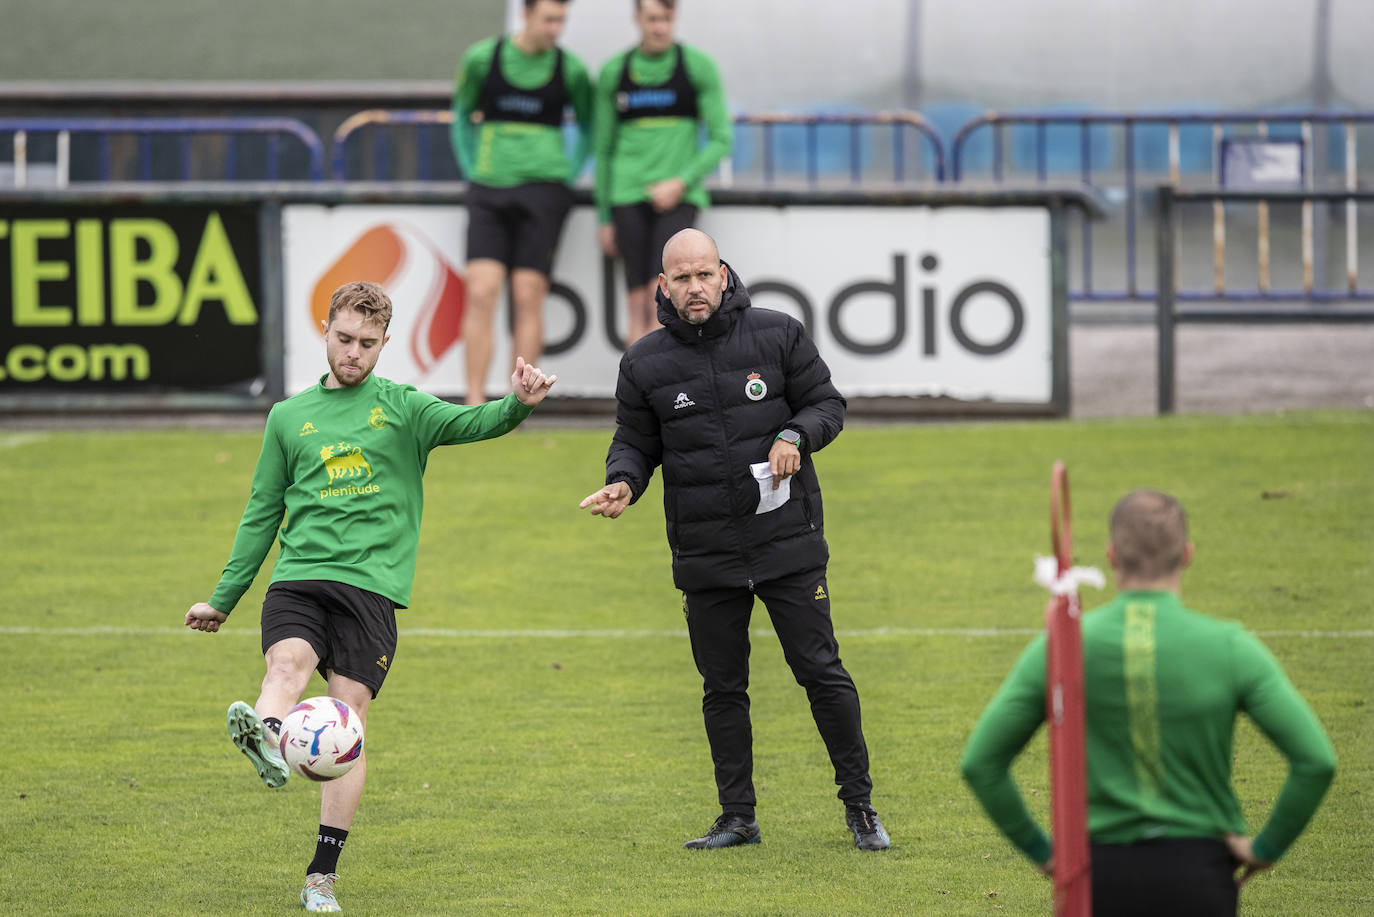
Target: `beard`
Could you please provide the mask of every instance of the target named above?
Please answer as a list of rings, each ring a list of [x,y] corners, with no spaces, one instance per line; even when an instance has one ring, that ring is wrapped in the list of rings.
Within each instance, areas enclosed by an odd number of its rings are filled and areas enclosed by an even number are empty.
[[[712,303],[707,300],[695,300],[690,302],[674,303],[677,312],[680,318],[689,324],[696,325],[704,324],[719,308],[720,302]],[[692,306],[703,305],[707,306],[707,311],[703,313],[691,311]]]
[[[330,362],[330,368],[333,376],[343,387],[354,387],[363,383],[370,374],[370,369],[360,364],[349,364],[342,362]],[[350,366],[356,368],[357,372],[348,372],[345,368]]]

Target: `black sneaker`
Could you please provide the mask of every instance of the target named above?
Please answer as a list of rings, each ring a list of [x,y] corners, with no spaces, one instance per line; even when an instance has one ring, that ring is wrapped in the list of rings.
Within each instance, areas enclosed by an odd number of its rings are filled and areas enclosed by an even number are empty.
[[[890,848],[890,838],[876,812],[870,805],[846,805],[845,821],[854,836],[855,846],[862,850],[884,850]]]
[[[753,818],[736,813],[723,813],[715,822],[704,836],[686,842],[683,847],[696,850],[721,848],[739,845],[760,843],[761,839],[759,825]]]

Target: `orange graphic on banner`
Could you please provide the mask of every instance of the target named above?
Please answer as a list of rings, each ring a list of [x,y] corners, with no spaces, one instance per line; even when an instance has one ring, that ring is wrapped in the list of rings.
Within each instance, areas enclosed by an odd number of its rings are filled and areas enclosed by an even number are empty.
[[[422,371],[426,372],[461,338],[463,313],[465,302],[465,288],[462,278],[435,254],[435,259],[441,268],[434,288],[421,306],[411,341],[412,356]]]
[[[391,227],[383,225],[367,231],[322,274],[313,291],[311,299],[312,315],[314,319],[313,328],[319,328],[321,323],[327,321],[330,301],[333,291],[343,284],[352,281],[366,281],[378,283],[385,288],[396,276],[404,259],[404,242]]]
[[[394,298],[406,279],[424,283],[427,288],[416,300],[413,286],[407,283],[406,301],[397,303],[397,310],[413,311],[415,318],[408,348],[415,363],[422,372],[427,372],[460,340],[465,299],[464,281],[429,240],[418,233],[383,223],[366,231],[321,275],[312,293],[311,306],[315,327],[327,320],[330,296],[336,288],[346,282],[362,280],[378,283]]]

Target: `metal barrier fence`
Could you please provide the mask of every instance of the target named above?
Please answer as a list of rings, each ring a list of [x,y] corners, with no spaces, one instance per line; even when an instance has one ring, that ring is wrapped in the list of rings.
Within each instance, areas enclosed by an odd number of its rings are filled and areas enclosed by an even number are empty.
[[[915,112],[899,111],[870,114],[795,115],[781,114],[736,115],[736,143],[731,158],[722,164],[721,185],[737,183],[741,173],[748,173],[756,161],[763,186],[777,185],[780,176],[794,176],[808,187],[819,187],[823,174],[834,176],[853,188],[877,181],[871,173],[890,175],[890,182],[900,184],[926,176],[939,183],[945,180],[946,154],[936,128]],[[881,135],[886,130],[890,147],[884,150]],[[779,144],[791,138],[800,139],[798,144]],[[759,134],[756,146],[752,135]]]
[[[1140,288],[1137,275],[1138,211],[1155,191],[1142,175],[1167,176],[1168,184],[1179,188],[1190,174],[1209,186],[1226,184],[1222,157],[1229,143],[1291,140],[1298,151],[1300,173],[1288,190],[1313,190],[1332,187],[1353,190],[1358,186],[1357,156],[1359,135],[1374,143],[1374,112],[1165,112],[1152,114],[1073,112],[988,114],[970,121],[957,130],[951,145],[951,175],[955,182],[986,174],[995,184],[1024,177],[1039,182],[1071,174],[1120,201],[1124,211],[1123,277],[1119,286],[1100,288],[1094,273],[1094,228],[1085,220],[1080,225],[1079,278],[1070,298],[1095,301],[1141,301],[1155,298],[1155,291]],[[1302,290],[1273,290],[1270,281],[1270,215],[1267,201],[1255,199],[1257,281],[1254,292],[1226,289],[1226,209],[1220,199],[1212,210],[1212,289],[1198,298],[1237,300],[1325,299],[1348,298],[1354,290],[1320,289],[1314,278],[1320,227],[1314,224],[1313,198],[1301,201]],[[1347,199],[1346,232],[1351,264],[1358,244],[1354,204]]]
[[[194,142],[205,137],[219,144],[213,155],[200,158],[222,159],[224,180],[241,180],[240,169],[244,156],[240,145],[249,137],[261,140],[264,175],[253,177],[274,181],[295,177],[317,180],[323,179],[324,147],[317,135],[301,121],[284,118],[0,118],[0,139],[8,135],[13,156],[8,183],[0,175],[0,183],[22,188],[32,183],[64,188],[74,181],[106,182],[127,178],[143,181],[164,180],[168,165],[179,181],[193,181]],[[135,175],[114,175],[112,138],[129,138],[134,148]],[[283,175],[282,138],[296,140],[305,154],[302,175]],[[37,140],[51,140],[52,158],[35,162],[32,147]],[[157,137],[166,137],[173,146],[169,149],[154,149]],[[92,145],[72,147],[73,137],[93,140]],[[73,162],[83,162],[79,174],[73,177]],[[43,181],[30,182],[40,175]],[[163,168],[155,171],[155,161]]]
[[[883,182],[904,184],[924,176],[943,182],[946,171],[946,154],[936,128],[917,113],[901,111],[872,114],[744,114],[733,117],[736,133],[733,153],[721,165],[715,182],[720,188],[748,184],[769,187],[787,183],[817,189],[827,184],[854,187]],[[403,142],[413,158],[413,177],[419,181],[456,177],[452,170],[452,154],[447,135],[454,118],[451,110],[415,110],[369,109],[348,117],[334,133],[330,169],[335,180],[349,180],[351,164],[357,171],[369,170],[374,180],[394,180],[399,171],[391,162],[391,147]],[[414,135],[397,138],[393,129],[398,126],[414,127]],[[359,147],[367,139],[371,139],[371,157],[362,157]],[[442,129],[442,141],[436,143],[432,132]],[[445,161],[436,162],[436,152],[447,153]]]
[[[385,180],[392,175],[390,166],[391,127],[398,125],[415,126],[419,132],[433,126],[442,127],[444,136],[441,143],[434,143],[432,137],[420,136],[409,138],[414,148],[416,180],[427,181],[434,179],[433,159],[435,149],[446,150],[451,161],[453,157],[448,132],[454,121],[453,111],[449,110],[369,109],[354,114],[343,121],[333,135],[331,153],[331,178],[340,181],[348,180],[350,141],[362,141],[365,136],[370,136],[372,143],[371,165],[374,179]]]
[[[1289,145],[1296,157],[1289,190],[1354,189],[1359,186],[1359,142],[1374,143],[1374,112],[1026,112],[982,115],[956,128],[948,157],[938,129],[919,113],[897,113],[812,115],[738,114],[734,149],[709,181],[716,188],[884,189],[986,176],[993,184],[1013,186],[1070,178],[1101,191],[1114,206],[1103,226],[1084,216],[1070,228],[1071,300],[1145,303],[1157,294],[1141,281],[1139,264],[1155,257],[1152,234],[1141,232],[1141,221],[1151,219],[1155,184],[1184,185],[1193,177],[1205,186],[1227,188],[1224,157],[1248,144]],[[216,177],[199,173],[214,171],[225,179],[318,180],[326,177],[325,146],[307,124],[289,117],[0,118],[0,159],[11,148],[11,162],[0,162],[0,185],[54,187],[111,180],[184,181]],[[1272,213],[1269,199],[1212,204],[1209,249],[1197,248],[1187,267],[1196,268],[1209,250],[1210,283],[1178,289],[1177,299],[1247,301],[1367,299],[1374,296],[1351,281],[1361,258],[1359,212],[1354,199],[1344,199],[1344,221],[1317,217],[1340,202],[1305,199]],[[460,180],[449,138],[453,115],[448,109],[371,108],[348,115],[333,134],[328,174],[338,180]],[[1329,244],[1344,232],[1344,265]],[[1237,232],[1255,234],[1254,246],[1235,244]],[[1294,250],[1280,258],[1273,255],[1285,244]]]
[[[1214,206],[1242,202],[1311,204],[1315,202],[1345,203],[1352,208],[1356,202],[1374,202],[1374,191],[1261,191],[1183,190],[1167,186],[1158,188],[1157,229],[1157,322],[1158,334],[1157,357],[1158,413],[1172,413],[1175,407],[1175,331],[1178,323],[1374,323],[1374,309],[1368,307],[1323,305],[1292,308],[1238,306],[1178,308],[1178,301],[1188,298],[1178,288],[1178,265],[1181,240],[1179,229],[1179,205],[1210,203]],[[1358,274],[1351,274],[1349,299],[1370,300],[1370,293],[1358,291]]]

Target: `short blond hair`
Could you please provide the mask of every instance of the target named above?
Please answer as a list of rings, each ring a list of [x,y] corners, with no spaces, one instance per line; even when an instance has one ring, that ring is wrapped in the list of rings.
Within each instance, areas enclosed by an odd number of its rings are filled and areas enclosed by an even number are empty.
[[[332,324],[339,311],[350,311],[359,313],[364,323],[379,324],[384,333],[388,327],[393,312],[391,299],[379,284],[363,281],[354,281],[343,284],[334,291],[331,297],[327,323]]]
[[[1188,536],[1187,514],[1177,499],[1158,490],[1140,489],[1127,494],[1118,501],[1111,515],[1110,534],[1116,552],[1117,564],[1122,574],[1147,579],[1157,579],[1174,573],[1182,567]]]

